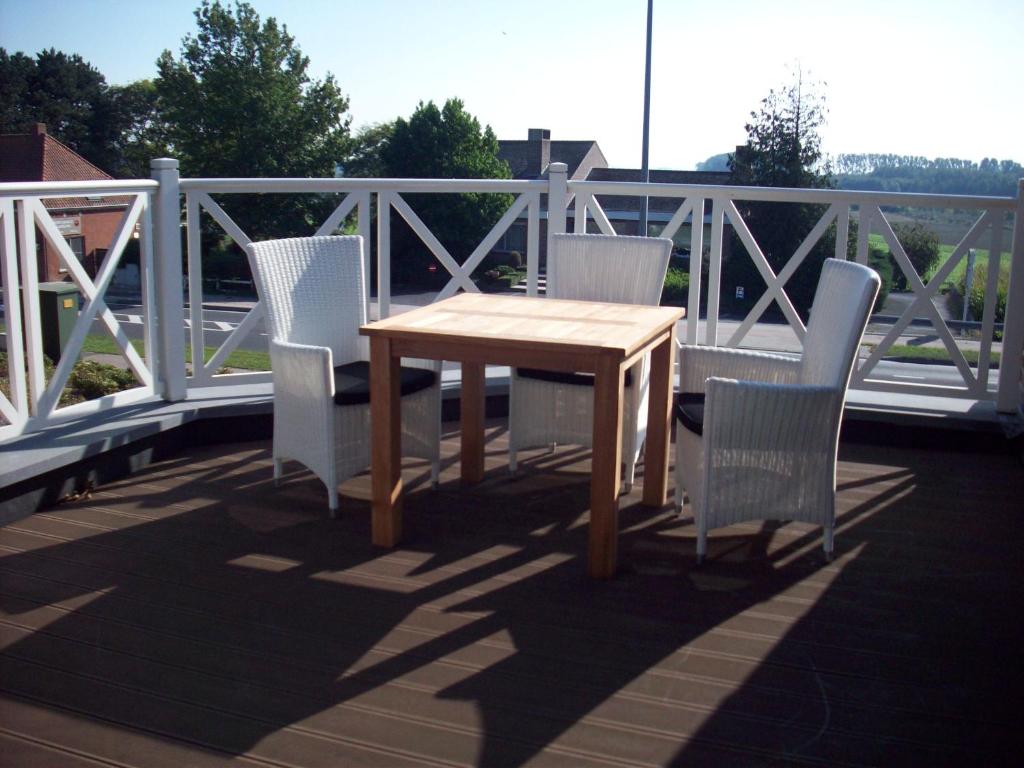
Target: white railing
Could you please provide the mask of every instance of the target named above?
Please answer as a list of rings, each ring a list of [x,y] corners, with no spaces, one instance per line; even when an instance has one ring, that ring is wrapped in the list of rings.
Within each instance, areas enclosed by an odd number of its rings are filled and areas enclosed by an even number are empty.
[[[574,181],[568,183],[568,193],[575,196],[574,227],[577,232],[587,231],[589,221],[606,234],[617,233],[599,202],[599,195],[682,199],[660,235],[673,238],[684,224],[691,223],[690,254],[707,253],[709,270],[706,320],[700,337],[698,312],[689,312],[685,337],[689,344],[720,345],[720,305],[726,220],[732,227],[745,252],[731,256],[751,259],[766,284],[764,293],[723,344],[732,347],[740,346],[772,302],[776,302],[797,339],[802,343],[807,329],[785,291],[786,284],[832,225],[836,228],[834,258],[847,259],[851,215],[857,216],[856,261],[868,262],[870,234],[882,235],[914,298],[855,371],[850,386],[856,389],[985,400],[998,399],[1000,410],[1015,411],[1019,407],[1020,349],[1024,318],[1024,243],[1020,231],[1024,202],[1024,185],[1017,198],[1002,198],[823,190]],[[925,285],[915,270],[884,211],[890,207],[951,209],[970,212],[974,223]],[[984,308],[978,330],[978,361],[975,369],[968,362],[950,328],[931,300],[972,248],[988,246],[990,256]],[[958,384],[915,383],[871,377],[881,361],[915,318],[925,315],[961,378]],[[770,266],[736,203],[765,202],[819,205],[827,209],[777,274]],[[1008,217],[1015,217],[1016,232],[1011,253],[1011,285],[1007,305],[1003,350],[1018,352],[1002,356],[998,386],[990,381],[997,296],[1000,257],[1010,245],[1005,236]],[[696,308],[700,299],[702,259],[691,258],[688,307]],[[705,251],[703,240],[705,213],[711,218],[711,244]]]
[[[451,277],[434,300],[443,299],[459,291],[479,291],[470,276],[518,217],[525,215],[529,223],[527,255],[529,282],[536,293],[541,193],[547,192],[547,183],[534,181],[393,179],[187,179],[180,182],[180,190],[185,194],[188,232],[188,276],[193,372],[188,381],[189,386],[232,385],[236,383],[270,381],[267,373],[216,375],[230,355],[263,318],[263,307],[258,301],[205,364],[196,363],[203,360],[207,333],[203,319],[203,270],[200,240],[200,215],[204,210],[242,250],[251,240],[211,195],[252,194],[344,194],[343,199],[312,235],[333,234],[355,211],[357,232],[364,237],[366,275],[371,274],[371,206],[377,213],[377,289],[379,318],[387,317],[391,310],[391,213],[397,211]],[[493,193],[515,195],[513,203],[478,245],[461,263],[445,248],[401,195],[410,193],[429,194]]]
[[[2,266],[5,344],[8,366],[9,396],[0,392],[0,411],[4,424],[0,428],[0,440],[52,422],[69,419],[151,397],[154,393],[155,324],[153,320],[153,251],[151,237],[151,203],[158,184],[154,181],[110,182],[91,182],[0,184],[0,262]],[[62,271],[66,271],[85,301],[61,357],[48,382],[45,378],[37,255],[37,234],[56,252]],[[92,204],[113,197],[115,206],[125,208],[105,256],[92,278],[70,248],[44,202],[56,198],[88,198]],[[95,321],[99,323],[139,382],[138,387],[112,395],[60,408],[61,394]],[[126,246],[137,230],[140,240],[141,310],[144,317],[143,355],[132,345],[125,328],[108,306],[105,297]]]
[[[316,194],[340,196],[339,204],[311,234],[328,234],[348,223],[367,242],[367,269],[373,259],[377,269],[377,310],[382,318],[391,312],[391,218],[396,211],[431,252],[450,278],[434,299],[478,289],[470,277],[514,221],[525,222],[528,292],[537,295],[543,222],[549,235],[566,231],[570,213],[574,230],[616,231],[599,202],[606,196],[649,196],[681,200],[660,234],[672,237],[689,221],[691,254],[708,253],[707,316],[702,320],[691,310],[683,336],[688,343],[740,345],[773,301],[777,303],[799,341],[806,328],[786,292],[787,282],[830,226],[836,226],[836,257],[845,258],[851,215],[859,219],[856,259],[867,261],[869,233],[882,234],[914,295],[911,304],[855,372],[854,388],[995,400],[1000,411],[1016,412],[1020,405],[1021,348],[1024,343],[1024,186],[1015,199],[682,185],[568,181],[564,164],[552,164],[548,180],[312,179],[179,179],[176,160],[154,160],[152,181],[25,184],[0,184],[0,242],[11,397],[0,397],[1,440],[45,424],[148,397],[178,402],[198,388],[269,382],[267,372],[217,374],[245,337],[259,329],[264,310],[257,301],[206,361],[209,340],[205,321],[200,221],[206,215],[243,249],[250,239],[217,201],[236,194]],[[998,386],[990,382],[996,269],[989,269],[988,298],[982,320],[977,367],[969,365],[947,325],[934,309],[931,298],[971,248],[988,246],[992,255],[1005,251],[1004,223],[1013,216],[1010,283]],[[48,386],[43,380],[35,231],[52,244],[86,300],[66,351]],[[470,254],[450,254],[405,199],[408,194],[500,193],[513,195],[512,205]],[[975,223],[926,285],[915,272],[885,214],[887,206],[940,207],[976,211]],[[90,278],[65,242],[42,201],[50,198],[89,195],[130,197],[120,226],[94,279]],[[918,313],[929,317],[963,381],[958,385],[908,384],[871,377],[878,363]],[[141,383],[137,389],[74,406],[57,407],[60,391],[95,321],[100,323]],[[748,200],[823,205],[826,211],[779,273],[773,271],[740,213]],[[726,339],[719,311],[726,224],[731,225],[745,253],[733,253],[730,258],[752,258],[768,289]],[[104,298],[127,242],[135,229],[140,237],[144,354],[139,356]],[[702,259],[691,259],[689,307],[700,307]],[[187,285],[182,267],[181,211],[183,196],[186,222]],[[704,222],[710,220],[710,243],[705,243]],[[193,368],[186,367],[186,334]],[[541,211],[541,195],[548,195],[548,211]],[[369,249],[376,219],[375,252]],[[25,346],[11,342],[24,334]]]

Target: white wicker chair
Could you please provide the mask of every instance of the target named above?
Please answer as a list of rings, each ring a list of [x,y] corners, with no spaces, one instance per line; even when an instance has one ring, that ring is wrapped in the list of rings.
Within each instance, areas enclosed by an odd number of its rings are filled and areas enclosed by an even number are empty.
[[[547,296],[552,298],[634,304],[659,305],[672,246],[669,239],[589,234],[559,234],[553,236],[547,260]],[[509,426],[509,448],[510,470],[516,472],[518,450],[561,443],[591,447],[593,422],[593,376],[589,374],[569,374],[513,369],[510,383]],[[623,459],[626,463],[624,489],[629,492],[634,478],[635,465],[646,433],[650,365],[648,354],[627,371],[623,411]]]
[[[370,466],[370,432],[368,343],[357,331],[366,320],[366,291],[361,236],[296,238],[252,243],[248,248],[251,267],[268,318],[274,397],[273,455],[275,484],[280,481],[283,459],[296,459],[314,472],[326,484],[331,515],[335,516],[338,505],[337,485]],[[438,368],[402,367],[402,454],[431,460],[431,481],[436,487],[440,455],[440,377]]]
[[[801,360],[744,350],[682,345],[680,356],[680,392],[675,409],[677,422],[676,503],[681,510],[683,488],[687,490],[697,526],[697,561],[706,555],[708,530],[747,520],[795,520],[823,525],[823,548],[827,558],[832,556],[835,513],[835,474],[840,422],[851,373],[880,281],[875,271],[856,263],[829,259],[824,264],[811,311]]]

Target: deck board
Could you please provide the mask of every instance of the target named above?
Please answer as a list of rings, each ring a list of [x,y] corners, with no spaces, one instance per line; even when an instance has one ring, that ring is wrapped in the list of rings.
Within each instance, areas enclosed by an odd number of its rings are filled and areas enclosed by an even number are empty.
[[[403,543],[390,551],[370,545],[369,478],[364,474],[343,485],[341,517],[329,520],[322,485],[298,465],[288,464],[283,486],[273,488],[268,442],[197,448],[0,529],[0,765],[558,765],[635,766],[677,763],[846,765],[1004,763],[1017,753],[1016,679],[1021,631],[1022,468],[1016,457],[841,445],[836,559],[823,560],[819,532],[809,525],[749,523],[711,532],[708,563],[695,566],[693,520],[641,506],[642,482],[621,502],[620,576],[605,584],[585,577],[589,454],[577,448],[527,453],[520,478],[509,479],[504,466],[505,432],[495,424],[488,431],[485,482],[467,489],[458,482],[457,434],[447,425],[441,489],[429,491],[427,465],[409,461],[403,469],[407,495]]]

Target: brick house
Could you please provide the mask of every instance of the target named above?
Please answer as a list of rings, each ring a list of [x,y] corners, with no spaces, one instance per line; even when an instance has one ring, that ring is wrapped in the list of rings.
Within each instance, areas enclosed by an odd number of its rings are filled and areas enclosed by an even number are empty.
[[[38,123],[33,125],[29,133],[0,135],[0,182],[15,182],[112,180],[111,176],[47,133],[45,124]],[[129,203],[128,197],[103,197],[45,198],[44,204],[57,227],[89,274],[95,277]],[[67,270],[62,267],[57,252],[37,229],[36,238],[39,280],[43,282],[67,280]]]

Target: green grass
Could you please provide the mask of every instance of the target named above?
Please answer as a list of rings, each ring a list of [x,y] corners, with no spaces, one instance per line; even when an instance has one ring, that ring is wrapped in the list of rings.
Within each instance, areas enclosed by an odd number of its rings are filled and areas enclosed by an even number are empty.
[[[928,274],[923,277],[923,281],[927,283],[938,269],[942,267],[953,253],[956,245],[950,244],[939,244],[939,258]],[[946,280],[944,285],[959,285],[963,278],[967,264],[967,257],[965,253]],[[873,232],[869,237],[869,245],[888,253],[889,249],[888,243],[882,235]],[[975,265],[987,264],[989,259],[989,249],[975,248],[976,258]],[[1009,251],[1002,251],[1003,258],[1009,258]]]
[[[229,368],[262,371],[270,370],[270,360],[269,353],[249,350],[235,350],[228,357],[224,365]],[[103,336],[88,335],[83,344],[83,354],[108,354],[121,355],[121,350],[111,338]],[[208,362],[216,352],[216,347],[205,346],[204,351],[204,362]],[[141,356],[145,353],[142,340],[132,339],[131,344]],[[192,363],[191,346],[185,345],[185,363]]]
[[[952,363],[949,353],[945,348],[904,345],[892,345],[884,356],[884,359],[898,359],[924,362],[947,363]],[[979,351],[972,349],[962,349],[961,351],[969,364],[977,365],[979,358]],[[998,367],[1001,353],[993,351],[991,355],[991,367]],[[873,350],[876,345],[865,345]]]

